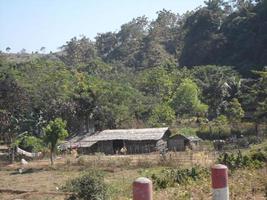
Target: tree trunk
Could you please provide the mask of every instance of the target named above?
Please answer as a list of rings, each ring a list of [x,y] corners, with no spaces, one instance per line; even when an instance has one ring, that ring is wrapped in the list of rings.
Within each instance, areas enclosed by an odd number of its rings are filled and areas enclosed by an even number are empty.
[[[11,162],[12,164],[15,160],[15,147],[12,147],[12,153]]]
[[[52,167],[54,165],[53,154],[54,151],[52,147],[50,153],[50,159]]]
[[[259,132],[258,123],[256,121],[255,126],[255,131],[257,136],[259,136]]]
[[[13,137],[10,137],[9,142],[10,140],[9,148],[10,162],[11,163],[13,163],[15,160],[15,147],[11,147],[13,146]]]

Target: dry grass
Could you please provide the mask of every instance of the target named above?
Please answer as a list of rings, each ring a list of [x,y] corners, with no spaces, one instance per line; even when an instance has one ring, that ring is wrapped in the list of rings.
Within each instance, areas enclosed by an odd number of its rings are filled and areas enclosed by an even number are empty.
[[[20,174],[16,173],[21,164],[14,164],[0,168],[0,188],[4,188],[22,190],[36,190],[40,192],[47,192],[49,191],[56,192],[67,180],[78,176],[80,172],[89,168],[95,168],[103,170],[105,174],[105,181],[109,187],[110,200],[127,200],[131,199],[132,185],[133,180],[142,175],[141,171],[161,169],[169,165],[184,166],[182,162],[176,162],[170,164],[171,158],[163,163],[161,167],[156,166],[157,163],[149,165],[145,162],[149,162],[148,155],[144,155],[142,160],[142,156],[128,157],[123,156],[117,157],[113,156],[109,157],[98,156],[94,157],[84,157],[84,161],[68,157],[57,160],[54,168],[51,168],[48,160],[36,161],[30,162],[27,168],[31,169],[30,173]],[[231,199],[236,200],[245,200],[247,199],[264,200],[264,186],[267,182],[267,175],[266,168],[259,170],[249,170],[245,169],[232,172],[229,176],[229,182]],[[176,186],[172,188],[168,188],[163,190],[154,191],[154,200],[186,200],[190,199],[197,200],[207,200],[211,199],[210,177],[204,177],[204,179],[185,185]],[[35,192],[35,193],[14,194],[6,193],[0,193],[0,199],[7,199],[44,200],[53,199],[60,200],[64,199],[64,195],[52,195]],[[211,163],[207,161],[208,157],[204,154],[198,154],[193,156],[199,160],[204,160],[202,164],[210,165]],[[149,155],[152,157],[157,155]]]

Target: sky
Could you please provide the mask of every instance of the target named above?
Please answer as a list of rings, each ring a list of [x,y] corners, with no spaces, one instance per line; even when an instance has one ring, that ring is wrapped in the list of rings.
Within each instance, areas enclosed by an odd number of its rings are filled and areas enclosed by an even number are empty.
[[[57,51],[59,47],[63,45],[74,36],[84,35],[93,40],[97,33],[102,33],[110,31],[118,31],[121,25],[128,22],[135,17],[146,15],[151,21],[157,17],[156,12],[163,9],[170,10],[176,13],[182,14],[189,10],[192,10],[202,5],[204,0],[0,0],[0,50],[5,51],[6,47],[10,47],[12,52],[18,52],[25,47],[27,52],[38,51],[42,47],[46,47],[46,51]]]

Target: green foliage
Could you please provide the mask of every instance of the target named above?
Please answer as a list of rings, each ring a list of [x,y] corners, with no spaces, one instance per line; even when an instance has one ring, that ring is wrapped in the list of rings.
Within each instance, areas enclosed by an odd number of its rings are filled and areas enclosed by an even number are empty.
[[[170,100],[172,94],[173,86],[173,78],[169,75],[168,71],[161,66],[162,67],[158,67],[151,69],[142,71],[139,76],[137,82],[137,86],[140,91],[147,95],[156,95],[157,97],[166,101]]]
[[[34,136],[26,135],[22,135],[24,136],[19,137],[16,142],[19,147],[26,151],[31,152],[39,152],[43,150],[44,148],[44,144],[42,139],[40,138],[38,138]]]
[[[49,122],[47,126],[43,129],[45,134],[44,137],[44,142],[50,146],[50,155],[51,165],[53,165],[53,153],[55,152],[58,141],[61,140],[65,139],[68,135],[68,131],[66,129],[66,121],[64,121],[60,118],[57,118],[52,121]]]
[[[165,169],[161,171],[156,173],[152,173],[151,178],[153,182],[153,186],[154,186],[156,190],[161,189],[165,189],[168,187],[173,187],[176,185],[185,185],[190,182],[200,180],[208,175],[208,173],[207,169],[196,166],[197,167],[193,167],[190,169],[175,169],[169,168],[171,169]]]
[[[205,104],[209,105],[208,116],[210,118],[214,118],[222,114],[226,103],[227,104],[228,100],[232,95],[237,93],[240,84],[239,77],[238,73],[230,67],[209,65],[207,66],[196,66],[192,71],[195,81],[202,90],[202,99]]]
[[[196,133],[199,138],[206,140],[212,140],[225,139],[229,137],[231,133],[230,131],[230,127],[228,126],[224,126],[214,127],[207,125],[202,125],[198,131]]]
[[[206,112],[208,108],[208,106],[202,103],[199,99],[199,89],[198,87],[192,80],[188,79],[184,79],[178,88],[173,99],[172,104],[178,116],[179,115],[185,115],[183,114],[190,115],[194,115],[198,113],[202,113],[202,114]]]
[[[185,127],[184,128],[180,128],[179,127],[178,132],[185,136],[195,136],[196,134],[197,128]]]
[[[241,106],[241,105],[238,100],[238,99],[235,98],[230,101],[229,106],[226,112],[227,112],[227,116],[229,120],[233,123],[240,121],[244,116],[244,111]]]
[[[252,152],[251,151],[250,157],[251,155],[252,160],[256,160],[262,162],[266,162],[267,160],[267,150],[263,151],[265,150],[260,150]]]
[[[255,118],[256,122],[260,122],[267,121],[267,67],[265,67],[264,71],[258,71],[253,73],[255,73],[259,76],[259,80],[257,84],[255,85],[254,85],[256,92],[256,94],[254,94],[256,97],[255,101],[256,107]]]
[[[253,154],[252,156],[244,155],[239,151],[237,152],[239,153],[230,153],[232,154],[225,153],[219,156],[219,157],[217,161],[218,163],[227,165],[229,169],[236,169],[244,167],[253,168],[259,168],[263,167],[264,162],[262,162],[262,159],[266,159],[266,157],[263,157],[261,153]]]
[[[165,104],[161,104],[154,107],[150,116],[148,120],[148,123],[152,126],[164,126],[171,125],[172,123],[175,119],[175,113],[171,107],[169,105]]]
[[[69,66],[73,66],[81,64],[85,64],[89,62],[96,57],[96,51],[95,47],[91,41],[87,38],[84,36],[79,39],[78,39],[75,37],[73,38],[64,45],[61,47],[62,51],[61,55],[59,55],[59,56],[64,63]]]
[[[122,25],[118,31],[98,34],[94,43],[85,36],[72,38],[63,45],[60,52],[45,54],[18,54],[0,53],[0,133],[11,143],[16,136],[26,131],[38,136],[42,135],[42,127],[50,120],[60,117],[68,122],[68,130],[72,133],[81,133],[89,130],[89,125],[94,124],[97,130],[108,128],[123,128],[153,126],[160,126],[166,124],[172,124],[175,118],[197,117],[201,125],[198,134],[205,138],[227,138],[231,132],[235,135],[250,135],[257,134],[258,130],[239,127],[239,121],[253,121],[257,125],[266,121],[267,117],[267,90],[266,71],[263,67],[267,64],[265,43],[266,39],[266,1],[236,1],[231,3],[223,0],[206,1],[204,6],[181,16],[164,9],[158,12],[155,20],[150,21],[144,16],[136,18]],[[232,131],[223,119],[219,119],[221,115],[226,115],[232,126]],[[207,124],[200,122],[200,117],[207,118],[213,122]]]
[[[66,138],[68,135],[68,133],[66,129],[66,121],[64,121],[60,118],[56,118],[55,120],[49,122],[47,126],[44,129],[45,134],[44,139],[45,142],[50,145],[53,150],[55,148],[58,141],[58,140],[62,140]]]
[[[64,191],[72,192],[75,193],[68,198],[70,200],[103,200],[107,199],[107,187],[105,183],[104,184],[104,179],[103,174],[98,171],[89,171],[84,173],[79,177],[74,179],[67,182],[62,188],[63,192]]]
[[[221,115],[209,123],[201,124],[199,130],[196,132],[197,136],[201,138],[202,139],[212,140],[225,139],[231,136],[231,128],[226,117],[223,115]]]

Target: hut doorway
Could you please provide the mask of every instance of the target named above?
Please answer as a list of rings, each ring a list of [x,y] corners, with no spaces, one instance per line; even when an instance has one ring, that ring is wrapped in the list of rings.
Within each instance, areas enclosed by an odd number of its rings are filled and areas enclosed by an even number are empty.
[[[114,153],[118,152],[119,153],[122,148],[123,148],[124,144],[123,140],[114,140],[113,143],[113,147]]]

